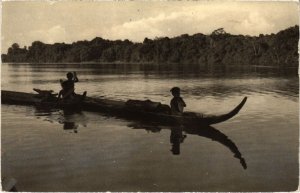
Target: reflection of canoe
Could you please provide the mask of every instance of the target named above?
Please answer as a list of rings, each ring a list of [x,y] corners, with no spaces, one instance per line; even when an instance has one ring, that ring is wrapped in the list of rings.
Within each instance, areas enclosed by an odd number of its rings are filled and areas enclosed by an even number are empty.
[[[81,106],[82,110],[100,112],[111,115],[136,120],[148,121],[155,122],[166,125],[176,125],[180,124],[187,125],[209,125],[218,123],[223,122],[231,118],[237,114],[246,102],[247,98],[246,96],[237,107],[228,113],[221,115],[216,115],[210,116],[201,114],[193,113],[184,113],[182,116],[178,115],[173,115],[166,113],[151,111],[144,109],[133,108],[126,103],[126,102],[107,99],[101,99],[86,97]],[[34,105],[45,104],[51,106],[51,105],[55,106],[55,102],[44,102],[34,94],[19,92],[7,91],[1,90],[2,103],[7,104]]]
[[[189,139],[188,135],[191,135],[203,137],[210,139],[219,143],[223,145],[229,149],[233,154],[235,158],[239,159],[239,160],[241,164],[244,169],[247,169],[247,164],[245,159],[242,155],[237,146],[230,138],[220,131],[213,127],[208,125],[197,126],[169,127],[170,126],[162,127],[154,124],[152,125],[140,123],[134,123],[127,125],[130,127],[134,129],[144,129],[148,132],[152,132],[155,133],[159,132],[163,129],[171,129],[170,141],[172,145],[172,149],[170,150],[175,154],[180,154],[180,144]]]

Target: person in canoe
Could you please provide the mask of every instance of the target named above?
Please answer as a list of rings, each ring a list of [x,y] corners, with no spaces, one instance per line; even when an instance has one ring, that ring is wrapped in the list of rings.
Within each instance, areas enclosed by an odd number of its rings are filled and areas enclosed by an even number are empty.
[[[62,98],[63,100],[68,99],[73,99],[75,96],[76,95],[74,91],[75,91],[75,83],[79,81],[77,77],[77,76],[76,72],[72,73],[73,72],[69,72],[65,75],[67,76],[67,80],[63,81],[61,78],[60,82],[62,87],[62,91],[61,89],[58,96],[58,99]]]
[[[186,103],[184,101],[180,96],[180,88],[178,87],[174,87],[169,91],[172,93],[173,97],[170,103],[171,109],[171,113],[173,114],[177,114],[181,115],[183,112],[184,107],[186,107]]]

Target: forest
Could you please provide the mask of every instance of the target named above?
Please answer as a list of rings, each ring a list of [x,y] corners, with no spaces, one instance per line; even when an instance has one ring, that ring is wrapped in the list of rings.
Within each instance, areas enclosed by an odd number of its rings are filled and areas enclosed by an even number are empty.
[[[18,43],[13,43],[6,53],[1,55],[2,62],[7,63],[131,63],[184,64],[215,65],[261,65],[291,67],[298,67],[298,52],[299,26],[294,26],[274,34],[254,36],[234,35],[228,33],[222,28],[214,30],[211,34],[207,35],[199,33],[192,35],[184,34],[173,38],[165,37],[158,37],[154,39],[145,38],[143,42],[137,43],[127,40],[107,40],[100,37],[96,37],[90,41],[87,40],[74,42],[70,44],[62,43],[47,44],[40,41],[35,41],[28,47],[21,48]]]

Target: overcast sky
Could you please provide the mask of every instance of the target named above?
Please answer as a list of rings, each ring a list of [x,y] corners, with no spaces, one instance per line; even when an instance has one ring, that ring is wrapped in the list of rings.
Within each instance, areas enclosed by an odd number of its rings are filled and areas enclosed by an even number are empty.
[[[166,36],[171,37],[177,36],[186,33],[191,35],[197,33],[209,34],[216,29],[222,27],[228,32],[232,34],[243,34],[254,35],[275,33],[288,27],[293,26],[299,23],[298,6],[297,2],[256,2],[188,1],[178,1],[168,2],[164,1],[114,2],[100,1],[96,2],[88,1],[64,1],[58,2],[34,1],[26,2],[8,1],[2,3],[2,53],[6,53],[8,48],[13,43],[19,43],[21,47],[31,45],[32,42],[38,40],[46,43],[63,42],[69,43],[80,40],[91,40],[97,36],[112,40],[119,39],[128,39],[136,42],[141,41],[146,37],[151,38]]]

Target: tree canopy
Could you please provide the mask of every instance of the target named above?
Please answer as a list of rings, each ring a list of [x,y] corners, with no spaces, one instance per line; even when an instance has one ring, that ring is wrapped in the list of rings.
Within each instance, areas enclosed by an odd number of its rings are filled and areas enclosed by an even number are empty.
[[[196,64],[211,65],[249,65],[253,64],[258,65],[271,65],[298,66],[298,50],[299,30],[297,25],[281,31],[276,34],[254,36],[232,35],[228,33],[222,28],[216,29],[209,35],[205,35],[200,33],[192,35],[184,34],[180,36],[172,38],[164,37],[158,37],[152,40],[146,37],[142,43],[134,43],[126,39],[125,41],[118,40],[112,41],[97,37],[90,41],[79,41],[68,44],[62,43],[48,44],[38,41],[33,42],[28,48],[20,48],[19,43],[14,43],[2,57],[3,62],[51,63],[78,62],[121,62],[128,63],[132,62],[165,64],[166,63]]]

